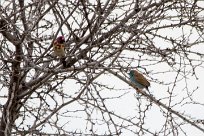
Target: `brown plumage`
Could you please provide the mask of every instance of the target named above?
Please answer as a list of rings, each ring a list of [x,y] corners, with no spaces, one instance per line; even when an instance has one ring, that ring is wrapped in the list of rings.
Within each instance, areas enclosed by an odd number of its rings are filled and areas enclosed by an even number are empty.
[[[53,50],[55,55],[60,57],[60,61],[61,61],[64,67],[66,67],[66,63],[65,58],[66,60],[65,55],[65,40],[63,36],[60,36],[54,41],[53,46]]]
[[[129,74],[130,78],[131,81],[140,89],[146,88],[148,91],[148,88],[150,85],[149,81],[145,78],[142,74],[135,70],[131,70]]]
[[[65,48],[64,41],[65,43],[64,38],[64,37],[61,36],[59,37],[54,41],[53,48],[55,55],[60,57],[64,57],[65,55]]]

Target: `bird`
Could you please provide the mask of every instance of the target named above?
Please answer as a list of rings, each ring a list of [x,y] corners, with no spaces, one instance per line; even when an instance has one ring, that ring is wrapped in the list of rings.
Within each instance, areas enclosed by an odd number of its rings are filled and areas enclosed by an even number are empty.
[[[66,62],[65,58],[66,60],[65,55],[65,38],[62,36],[58,36],[60,37],[56,37],[58,38],[54,41],[53,46],[54,55],[60,57],[60,61],[62,62],[64,68],[65,66],[66,68]]]
[[[138,89],[143,89],[146,88],[149,92],[148,86],[149,88],[150,84],[148,80],[140,73],[136,70],[132,70],[128,73],[129,75],[130,81],[135,84]]]

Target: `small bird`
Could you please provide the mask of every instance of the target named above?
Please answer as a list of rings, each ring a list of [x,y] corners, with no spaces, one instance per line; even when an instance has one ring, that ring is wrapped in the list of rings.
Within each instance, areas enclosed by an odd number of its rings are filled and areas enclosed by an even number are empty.
[[[54,42],[53,47],[53,49],[55,56],[59,56],[60,57],[60,61],[61,61],[64,67],[66,67],[66,63],[65,58],[66,60],[65,55],[65,43],[64,45],[65,41],[65,38],[63,36],[59,36]]]
[[[136,86],[138,89],[143,89],[146,88],[149,92],[148,88],[150,85],[150,84],[147,80],[142,74],[135,70],[131,70],[129,74],[129,75],[131,82],[133,82]]]

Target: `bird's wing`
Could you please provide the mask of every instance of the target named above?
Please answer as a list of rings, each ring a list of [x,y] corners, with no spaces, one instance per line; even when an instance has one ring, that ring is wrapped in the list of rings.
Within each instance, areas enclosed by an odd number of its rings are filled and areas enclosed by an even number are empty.
[[[150,86],[150,84],[144,76],[138,72],[135,71],[134,74],[137,81],[142,85],[146,87]]]

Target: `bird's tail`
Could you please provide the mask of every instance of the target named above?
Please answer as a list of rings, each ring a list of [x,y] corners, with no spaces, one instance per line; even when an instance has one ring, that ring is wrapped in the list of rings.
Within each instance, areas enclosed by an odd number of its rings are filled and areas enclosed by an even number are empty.
[[[62,63],[64,68],[66,68],[66,58],[64,57],[60,59],[61,63]]]

